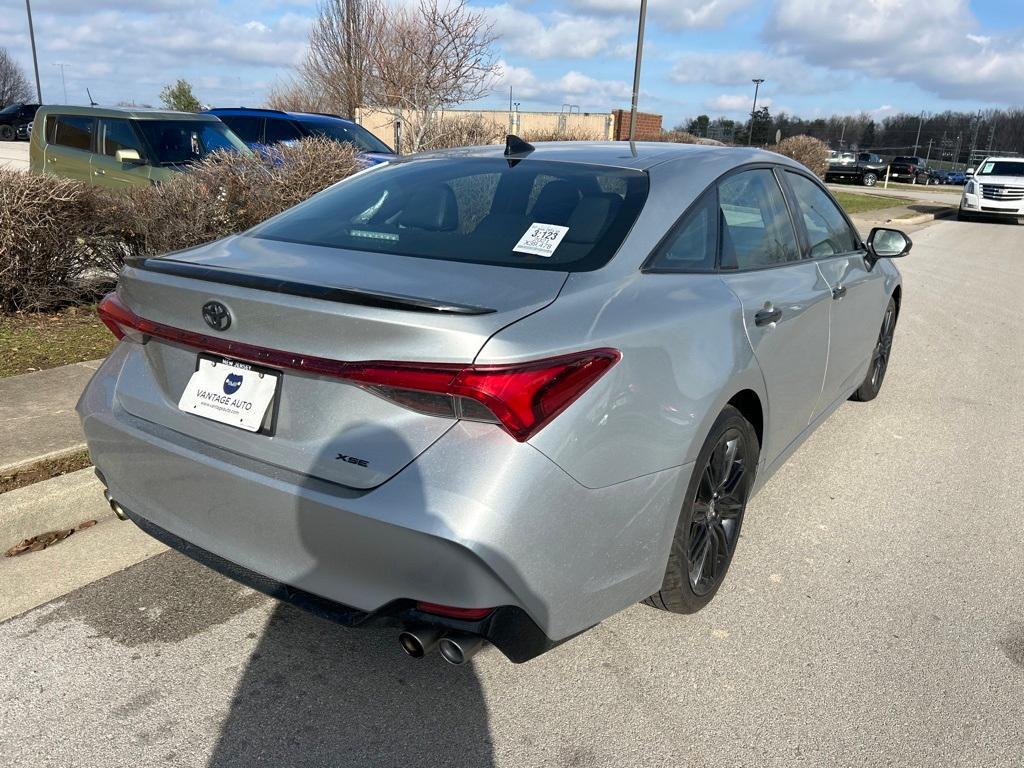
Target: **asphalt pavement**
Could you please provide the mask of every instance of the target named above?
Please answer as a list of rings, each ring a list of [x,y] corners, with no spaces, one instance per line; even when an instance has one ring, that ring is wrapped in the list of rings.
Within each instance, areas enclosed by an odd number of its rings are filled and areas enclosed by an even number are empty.
[[[25,141],[13,141],[11,142],[0,142],[0,169],[27,171],[29,170],[29,142]]]
[[[514,666],[491,648],[463,668],[448,667],[436,655],[417,662],[402,655],[393,630],[347,631],[246,590],[171,551],[154,556],[0,624],[0,764],[34,766],[481,766],[1015,766],[1024,766],[1024,402],[1021,285],[1024,280],[1024,226],[943,221],[916,231],[914,252],[900,264],[905,276],[904,298],[891,364],[882,393],[873,403],[845,403],[752,501],[729,579],[711,606],[695,616],[674,616],[637,604],[533,662]]]

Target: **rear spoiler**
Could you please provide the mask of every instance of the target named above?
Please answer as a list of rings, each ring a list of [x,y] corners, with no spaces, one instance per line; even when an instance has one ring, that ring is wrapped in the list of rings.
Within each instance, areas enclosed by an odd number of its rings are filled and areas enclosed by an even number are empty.
[[[435,301],[430,299],[345,287],[335,287],[303,283],[244,273],[232,270],[163,258],[135,258],[125,259],[126,266],[136,269],[199,280],[327,301],[388,309],[440,314],[479,315],[494,313],[495,309],[477,306]]]

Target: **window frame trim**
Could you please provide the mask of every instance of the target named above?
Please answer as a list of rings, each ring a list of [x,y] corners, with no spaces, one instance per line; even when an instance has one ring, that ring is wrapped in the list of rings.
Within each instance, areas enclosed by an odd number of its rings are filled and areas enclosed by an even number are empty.
[[[150,165],[150,155],[151,151],[147,142],[138,129],[136,121],[128,117],[100,117],[96,119],[97,127],[94,140],[95,148],[94,155],[115,161],[115,156],[106,154],[104,150],[106,141],[106,122],[111,121],[122,121],[128,123],[130,129],[135,136],[142,151],[140,152],[142,164]]]

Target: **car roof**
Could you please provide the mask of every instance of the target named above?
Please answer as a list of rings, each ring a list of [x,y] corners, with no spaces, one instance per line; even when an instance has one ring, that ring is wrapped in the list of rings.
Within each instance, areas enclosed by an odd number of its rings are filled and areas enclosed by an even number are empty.
[[[1024,156],[989,156],[981,160],[979,164],[985,162],[1002,162],[1007,161],[1020,162],[1024,162]]]
[[[533,159],[644,170],[670,161],[690,161],[715,162],[730,166],[759,162],[768,162],[803,167],[788,158],[775,153],[753,148],[655,142],[606,141],[600,142],[564,141],[560,142],[535,142],[533,151],[520,157]],[[431,151],[409,156],[407,159],[459,157],[504,158],[505,145],[500,144]]]
[[[75,115],[145,120],[154,119],[171,119],[176,120],[187,119],[207,122],[220,121],[216,116],[203,113],[198,113],[159,109],[135,107],[96,107],[61,105],[47,105],[40,107],[38,113],[49,114]]]
[[[265,108],[225,107],[208,109],[209,114],[219,115],[224,114],[233,114],[243,116],[263,117],[270,116],[286,117],[293,120],[306,123],[339,121],[348,124],[354,124],[353,121],[335,114],[321,113],[296,112]]]

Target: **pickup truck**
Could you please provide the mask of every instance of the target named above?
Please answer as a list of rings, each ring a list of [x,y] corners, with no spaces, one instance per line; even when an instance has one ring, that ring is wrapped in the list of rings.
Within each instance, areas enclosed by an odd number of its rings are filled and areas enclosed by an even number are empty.
[[[826,182],[854,181],[865,186],[874,186],[879,179],[883,179],[885,175],[886,163],[880,156],[872,153],[862,152],[857,154],[853,162],[833,162],[829,164],[825,178]]]
[[[919,183],[928,183],[928,170],[926,161],[916,156],[899,156],[894,158],[890,166],[890,181],[901,181],[914,184]]]

